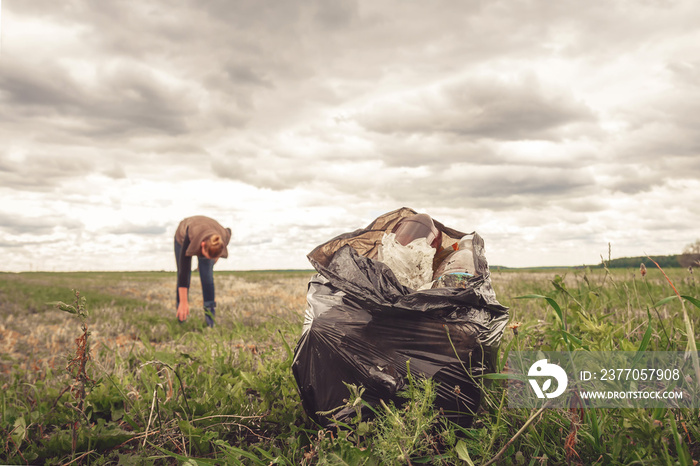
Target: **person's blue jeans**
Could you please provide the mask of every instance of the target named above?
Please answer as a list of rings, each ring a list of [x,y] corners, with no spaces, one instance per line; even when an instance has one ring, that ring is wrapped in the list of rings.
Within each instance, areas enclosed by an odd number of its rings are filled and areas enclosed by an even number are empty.
[[[202,289],[203,300],[203,304],[205,311],[205,319],[208,326],[213,327],[214,323],[215,309],[216,305],[215,298],[215,291],[213,275],[213,268],[216,260],[208,259],[202,255],[198,255],[198,267]],[[174,249],[178,275],[181,267],[180,260],[180,255],[182,248],[181,244],[176,241],[174,243]],[[179,295],[176,283],[176,308],[179,307]]]

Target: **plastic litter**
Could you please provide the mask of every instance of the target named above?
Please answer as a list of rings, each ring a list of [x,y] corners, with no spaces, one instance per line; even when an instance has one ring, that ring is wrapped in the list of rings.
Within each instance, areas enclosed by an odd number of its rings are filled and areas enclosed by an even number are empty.
[[[396,240],[400,243],[405,246],[419,238],[425,238],[427,242],[431,247],[436,248],[441,244],[441,233],[435,226],[433,221],[429,215],[425,214],[415,214],[400,221],[395,228]]]
[[[420,236],[403,245],[397,238],[397,234],[391,233],[385,233],[381,241],[381,245],[378,252],[378,260],[390,267],[399,282],[406,287],[417,289],[427,282],[431,281],[433,274],[433,260],[436,250],[430,246],[428,238]]]
[[[474,232],[468,239],[473,253],[473,276],[460,275],[465,287],[438,287],[419,291],[400,282],[391,267],[377,259],[386,233],[393,233],[400,221],[417,213],[411,209],[402,208],[379,217],[365,228],[340,235],[317,247],[307,256],[318,273],[309,281],[304,329],[296,347],[292,369],[306,413],[322,426],[329,426],[338,421],[346,422],[355,416],[355,408],[341,408],[350,394],[344,383],[365,386],[363,400],[373,406],[379,406],[381,400],[401,405],[403,399],[396,394],[406,385],[407,361],[413,376],[431,378],[437,382],[436,406],[442,409],[445,417],[463,426],[469,426],[481,400],[481,389],[473,377],[495,371],[495,359],[508,318],[508,310],[498,302],[492,287],[482,238]],[[450,249],[467,235],[431,219],[440,235],[437,250]],[[364,409],[363,417],[371,416],[371,411]]]
[[[442,275],[452,273],[469,273],[473,275],[475,271],[474,265],[473,252],[470,247],[469,249],[465,248],[466,249],[460,249],[451,253],[447,258],[445,258],[436,271],[433,278],[437,278]]]

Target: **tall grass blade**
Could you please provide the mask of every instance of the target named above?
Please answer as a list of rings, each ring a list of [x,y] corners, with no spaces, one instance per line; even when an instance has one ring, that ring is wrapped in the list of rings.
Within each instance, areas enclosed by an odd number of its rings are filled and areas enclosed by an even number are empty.
[[[655,308],[657,308],[662,306],[678,298],[674,295],[672,296],[671,296],[664,298],[652,306]]]
[[[563,318],[563,313],[560,307],[557,302],[553,299],[549,297],[543,295],[533,294],[528,294],[530,295],[519,296],[514,299],[542,299],[546,300],[549,305],[554,309],[558,317],[563,328],[565,329]]]
[[[283,345],[287,354],[288,358],[291,360],[293,357],[294,353],[292,349],[284,337],[284,336],[280,330],[278,328],[278,333],[283,343]]]
[[[676,454],[678,455],[679,463],[682,465],[692,465],[694,464],[690,456],[690,453],[686,444],[681,440],[682,438],[678,431],[676,422],[675,417],[671,411],[668,416],[669,418],[674,442],[676,449]]]
[[[212,466],[216,466],[220,464],[219,462],[196,458],[189,457],[178,454],[148,442],[149,445],[156,449],[160,451],[164,454],[168,456],[176,459],[180,461],[184,465]]]
[[[689,296],[683,295],[681,297],[691,303],[695,306],[700,309],[700,300],[697,299]]]
[[[484,374],[472,376],[476,379],[503,380],[511,380],[528,381],[529,377],[524,374],[517,374],[495,373],[487,373],[489,374]]]
[[[529,295],[519,296],[514,299],[544,299],[554,310],[559,320],[562,331],[561,334],[567,346],[567,349],[571,350],[571,346],[569,340],[569,334],[568,334],[562,310],[558,303],[552,298],[543,295],[533,294],[527,294]]]
[[[637,363],[641,360],[651,340],[652,332],[652,320],[651,315],[649,311],[647,311],[648,315],[648,321],[647,328],[641,342],[636,354],[631,364],[632,367],[635,367]]]
[[[591,426],[591,430],[593,435],[594,440],[594,444],[597,452],[602,453],[603,449],[601,441],[601,435],[602,435],[597,415],[597,410],[595,408],[586,410]]]
[[[650,258],[652,257],[647,256],[657,267],[662,273],[674,291],[680,302],[682,307],[683,317],[686,329],[688,342],[688,350],[690,353],[694,368],[695,373],[698,381],[700,384],[700,360],[695,339],[694,327],[688,315],[683,299],[669,278],[657,262]]]

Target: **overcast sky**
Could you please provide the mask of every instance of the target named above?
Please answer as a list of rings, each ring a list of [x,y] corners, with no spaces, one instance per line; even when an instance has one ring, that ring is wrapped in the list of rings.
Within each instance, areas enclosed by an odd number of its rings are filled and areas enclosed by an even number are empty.
[[[173,233],[181,218],[199,214],[212,216],[233,230],[229,259],[220,261],[216,269],[311,268],[305,256],[315,246],[340,233],[363,227],[382,213],[404,206],[429,214],[452,228],[481,233],[490,265],[521,266],[597,264],[612,246],[612,257],[677,253],[700,236],[700,4],[696,0],[584,1],[244,1],[6,0],[1,2],[0,101],[0,270],[174,270]]]

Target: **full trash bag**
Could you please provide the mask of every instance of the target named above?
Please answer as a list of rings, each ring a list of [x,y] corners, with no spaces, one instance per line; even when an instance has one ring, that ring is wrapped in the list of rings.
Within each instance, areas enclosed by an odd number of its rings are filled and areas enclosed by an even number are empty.
[[[447,418],[465,427],[470,426],[482,395],[477,376],[494,371],[499,344],[508,319],[508,309],[498,302],[492,287],[482,239],[476,232],[468,235],[432,219],[441,236],[441,246],[447,249],[471,235],[475,271],[454,287],[446,286],[417,290],[402,285],[388,265],[376,259],[383,237],[405,218],[415,215],[415,211],[405,207],[381,216],[365,228],[341,235],[315,248],[307,257],[317,271],[308,284],[307,307],[302,335],[296,346],[292,370],[300,392],[303,406],[309,416],[323,426],[349,421],[357,414],[354,407],[341,408],[350,396],[346,383],[364,387],[363,400],[372,406],[378,406],[381,400],[399,405],[405,400],[396,394],[406,385],[408,369],[412,376],[431,378],[437,383],[435,404]],[[363,417],[372,415],[364,409]]]

